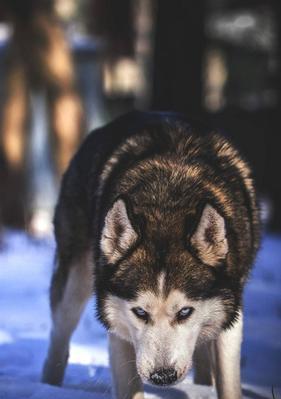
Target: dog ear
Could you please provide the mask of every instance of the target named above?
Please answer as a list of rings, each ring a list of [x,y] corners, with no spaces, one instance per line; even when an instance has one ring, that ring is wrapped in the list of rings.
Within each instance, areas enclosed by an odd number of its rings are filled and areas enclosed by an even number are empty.
[[[226,256],[228,252],[228,242],[226,237],[226,233],[225,220],[211,205],[207,204],[203,210],[199,223],[194,234],[191,239],[191,243],[196,250],[200,259],[206,264],[211,266],[215,266],[221,262]]]
[[[101,249],[106,258],[109,263],[116,263],[132,246],[136,241],[138,236],[133,227],[129,219],[125,203],[121,198],[114,203],[112,207],[108,212],[106,216],[101,238]]]

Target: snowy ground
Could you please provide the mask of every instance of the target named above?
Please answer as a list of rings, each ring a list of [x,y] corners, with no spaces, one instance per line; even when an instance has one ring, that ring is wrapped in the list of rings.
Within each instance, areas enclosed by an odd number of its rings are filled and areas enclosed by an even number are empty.
[[[94,300],[89,303],[82,320],[72,340],[70,360],[63,389],[52,387],[40,383],[40,372],[47,348],[47,342],[50,325],[48,302],[48,292],[54,249],[53,240],[35,240],[27,237],[24,233],[7,231],[4,235],[0,251],[0,399],[110,399],[110,377],[106,344],[106,338],[104,330],[94,318]],[[270,398],[281,399],[281,237],[267,236],[264,240],[262,249],[257,260],[257,264],[245,293],[245,331],[242,356],[242,374],[245,398]],[[211,388],[195,387],[188,379],[176,388],[158,391],[147,388],[148,398],[167,398],[184,399],[215,398],[215,392]],[[274,396],[270,392],[274,386]]]

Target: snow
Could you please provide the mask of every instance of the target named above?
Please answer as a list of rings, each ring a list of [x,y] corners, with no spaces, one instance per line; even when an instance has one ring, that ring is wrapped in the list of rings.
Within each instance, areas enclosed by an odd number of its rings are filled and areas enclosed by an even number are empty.
[[[104,329],[94,318],[95,306],[94,298],[90,301],[72,340],[69,365],[67,369],[63,387],[59,388],[40,383],[41,368],[46,354],[50,327],[50,317],[48,301],[48,292],[52,270],[55,245],[52,239],[33,240],[23,232],[13,231],[4,231],[0,251],[0,399],[80,399],[109,399],[111,382],[108,364],[107,341]],[[242,371],[244,398],[273,398],[271,390],[273,386],[275,399],[281,399],[281,237],[268,235],[264,238],[262,247],[245,293],[245,316],[244,339],[242,351]],[[215,392],[212,388],[193,385],[189,377],[175,388],[159,390],[147,386],[147,398],[172,398],[183,399],[216,398]]]

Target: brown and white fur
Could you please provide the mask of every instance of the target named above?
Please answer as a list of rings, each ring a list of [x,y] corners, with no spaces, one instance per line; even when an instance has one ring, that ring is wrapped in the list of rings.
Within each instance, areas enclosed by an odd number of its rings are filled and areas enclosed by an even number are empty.
[[[110,358],[113,380],[113,392],[116,399],[143,399],[143,382],[164,386],[181,382],[193,365],[196,384],[216,384],[219,399],[241,399],[240,366],[240,354],[243,321],[242,300],[243,287],[254,258],[259,243],[259,220],[254,187],[248,166],[231,144],[217,133],[211,133],[189,124],[183,117],[172,114],[146,113],[134,112],[91,134],[75,156],[64,178],[55,218],[55,227],[57,246],[57,265],[52,279],[51,302],[53,325],[48,356],[44,366],[43,381],[52,384],[61,384],[67,362],[70,339],[88,299],[95,290],[97,301],[97,315],[109,332]]]

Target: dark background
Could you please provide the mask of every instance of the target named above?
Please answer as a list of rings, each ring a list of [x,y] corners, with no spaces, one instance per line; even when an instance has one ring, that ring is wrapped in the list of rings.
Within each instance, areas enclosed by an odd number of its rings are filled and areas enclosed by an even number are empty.
[[[70,157],[88,131],[133,108],[178,111],[226,132],[238,146],[253,167],[267,229],[279,232],[281,228],[281,167],[280,144],[281,125],[280,66],[280,2],[272,0],[154,0],[124,0],[119,2],[111,0],[32,0],[0,0],[0,94],[1,100],[0,195],[2,225],[24,228],[34,234],[48,229],[60,179]],[[13,162],[13,147],[17,148],[17,142],[21,142],[19,160]]]

